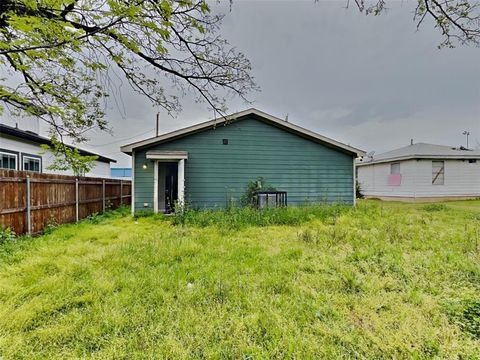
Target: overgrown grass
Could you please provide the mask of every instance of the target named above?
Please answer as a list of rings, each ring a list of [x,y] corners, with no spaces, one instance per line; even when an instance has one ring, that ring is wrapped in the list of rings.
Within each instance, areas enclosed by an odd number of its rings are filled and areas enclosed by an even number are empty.
[[[186,213],[180,222],[153,216],[134,218],[117,214],[88,220],[78,225],[61,226],[43,237],[18,240],[1,246],[0,259],[0,357],[6,358],[291,358],[480,358],[479,318],[480,288],[480,202],[457,202],[433,211],[423,205],[362,201],[356,209],[332,208],[303,208],[259,214],[247,210],[219,213]]]
[[[325,221],[330,219],[334,219],[344,212],[351,210],[351,207],[338,204],[336,205],[316,205],[293,207],[273,208],[269,208],[258,210],[252,207],[234,207],[224,210],[211,210],[207,209],[199,210],[195,210],[187,208],[174,217],[174,224],[181,225],[196,226],[200,227],[215,226],[227,229],[240,229],[249,226],[298,225],[315,219]]]

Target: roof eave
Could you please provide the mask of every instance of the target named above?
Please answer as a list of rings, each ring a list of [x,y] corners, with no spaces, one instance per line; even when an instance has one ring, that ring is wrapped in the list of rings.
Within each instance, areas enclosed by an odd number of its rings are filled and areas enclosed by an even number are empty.
[[[357,156],[364,156],[366,152],[326,137],[280,119],[268,114],[252,108],[244,111],[238,112],[222,118],[208,121],[162,135],[137,142],[125,145],[120,148],[122,152],[131,155],[134,150],[143,147],[153,144],[168,141],[200,131],[207,129],[211,127],[215,127],[241,118],[247,116],[254,115],[272,123],[287,130],[309,138],[321,142],[330,146]]]
[[[480,159],[480,154],[476,154],[472,155],[417,155],[398,157],[389,158],[385,159],[375,160],[367,162],[359,162],[355,165],[360,166],[364,166],[376,164],[392,162],[397,161],[414,160],[419,159],[434,159],[457,160]]]
[[[0,134],[4,134],[13,137],[28,141],[39,144],[52,145],[52,141],[51,140],[40,135],[8,126],[9,125],[0,124]],[[97,161],[108,163],[112,162],[114,163],[118,162],[116,160],[78,148],[79,153],[83,156],[97,156]],[[70,145],[66,145],[71,148],[77,148],[75,147]]]

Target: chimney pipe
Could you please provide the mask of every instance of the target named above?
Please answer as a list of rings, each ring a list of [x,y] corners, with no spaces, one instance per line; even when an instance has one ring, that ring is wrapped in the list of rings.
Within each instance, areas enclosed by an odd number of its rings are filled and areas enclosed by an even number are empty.
[[[156,135],[158,138],[159,134],[159,115],[161,114],[157,113],[156,116]]]

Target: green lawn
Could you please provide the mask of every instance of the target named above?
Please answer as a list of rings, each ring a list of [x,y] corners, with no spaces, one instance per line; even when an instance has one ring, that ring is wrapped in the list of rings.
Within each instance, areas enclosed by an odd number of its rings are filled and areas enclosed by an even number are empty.
[[[447,358],[480,359],[480,201],[453,202],[442,205],[403,204],[361,201],[356,209],[334,208],[289,209],[260,215],[250,212],[188,214],[182,219],[151,217],[112,216],[61,227],[41,237],[0,244],[0,358],[234,358]]]

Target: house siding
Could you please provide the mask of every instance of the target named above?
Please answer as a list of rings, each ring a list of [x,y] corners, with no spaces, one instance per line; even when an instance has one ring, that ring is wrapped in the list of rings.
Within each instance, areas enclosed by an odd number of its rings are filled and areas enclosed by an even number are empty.
[[[239,202],[248,182],[263,176],[267,183],[282,191],[287,191],[289,204],[303,204],[307,202],[339,202],[353,204],[354,199],[353,182],[353,156],[299,136],[252,118],[248,118],[214,129],[210,129],[165,143],[135,150],[135,208],[153,210],[154,162],[146,158],[146,151],[151,150],[162,150],[187,151],[189,155],[185,165],[185,187],[186,201],[191,205],[198,208],[208,208],[225,207],[230,201]],[[228,139],[229,145],[223,145],[222,139]],[[143,164],[147,164],[147,169],[143,169]]]
[[[400,186],[388,186],[387,181],[390,170],[390,166],[391,162],[361,166],[358,167],[358,178],[363,194],[370,197],[394,197],[417,198],[452,197],[480,197],[480,159],[475,163],[471,163],[467,160],[445,160],[445,173],[443,185],[432,185],[432,160],[426,159],[420,159],[418,160],[408,160],[400,162],[400,172],[402,176],[402,181]]]
[[[49,166],[53,164],[55,159],[52,153],[41,148],[39,144],[0,133],[0,148],[20,153],[34,155],[42,158],[42,173],[65,175],[73,175],[73,171],[69,170],[50,170]],[[110,178],[110,164],[105,162],[98,161],[94,161],[94,166],[91,171],[85,174],[85,176],[103,177]],[[19,157],[17,165],[17,170],[22,170],[22,165],[20,162],[21,155]]]

